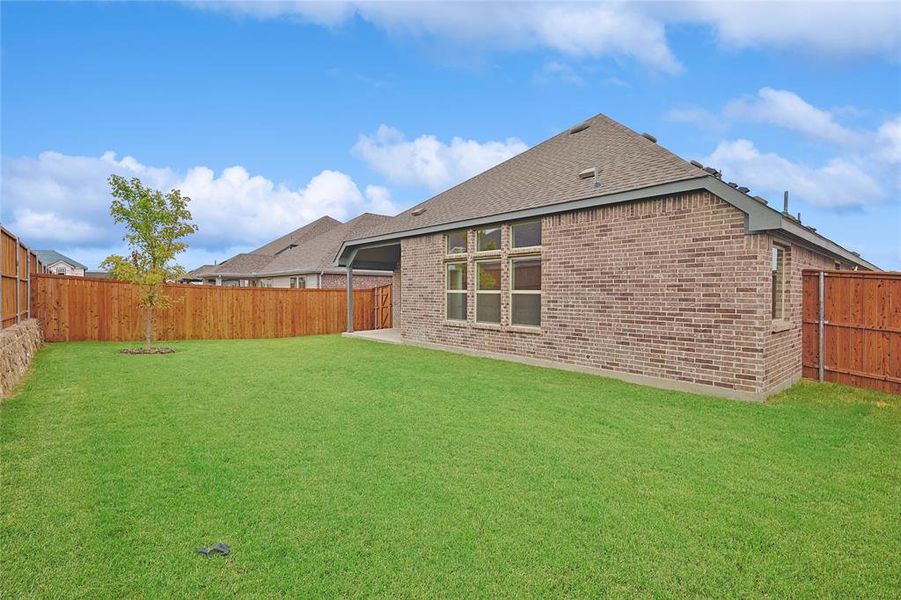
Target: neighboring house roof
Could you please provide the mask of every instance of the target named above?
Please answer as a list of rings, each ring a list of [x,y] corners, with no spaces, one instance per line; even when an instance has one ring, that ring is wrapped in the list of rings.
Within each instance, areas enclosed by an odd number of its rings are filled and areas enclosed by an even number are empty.
[[[35,250],[34,252],[45,266],[49,266],[55,263],[64,262],[76,268],[85,270],[88,268],[81,263],[70,258],[54,250]]]
[[[252,251],[253,254],[262,254],[275,255],[287,249],[292,245],[297,245],[303,241],[322,234],[335,227],[342,225],[342,222],[329,216],[324,216],[316,220],[260,247]]]
[[[327,272],[345,272],[334,267],[333,258],[344,240],[369,234],[373,228],[388,220],[388,216],[365,213],[345,223],[326,216],[275,240],[249,253],[239,254],[216,265],[204,265],[189,272],[187,278],[234,277],[250,277]]]
[[[259,271],[259,275],[269,275],[336,271],[333,258],[345,240],[368,235],[391,219],[391,217],[369,213],[363,213],[357,217],[330,230],[281,253]]]
[[[660,146],[653,140],[602,115],[598,115],[392,218],[365,237],[351,238],[342,245],[336,257],[337,265],[346,265],[357,248],[412,236],[530,217],[701,189],[706,189],[748,214],[748,232],[776,230],[805,241],[865,268],[879,270],[876,266],[802,225],[798,220],[766,206],[766,202],[722,181],[717,171],[686,161]],[[595,178],[591,170],[596,168],[599,186],[595,188]]]

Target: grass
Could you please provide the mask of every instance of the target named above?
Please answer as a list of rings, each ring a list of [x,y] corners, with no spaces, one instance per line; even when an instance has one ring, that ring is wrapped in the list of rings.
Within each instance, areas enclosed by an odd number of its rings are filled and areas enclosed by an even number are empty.
[[[47,345],[18,396],[1,404],[0,593],[5,597],[169,597],[382,595],[423,597],[572,595],[751,597],[821,596],[890,597],[901,589],[901,402],[898,397],[829,385],[802,383],[762,406],[642,387],[586,375],[330,336],[274,340],[174,343],[175,355],[120,356],[117,344],[79,343]],[[233,547],[229,557],[203,558],[194,549],[220,541]]]

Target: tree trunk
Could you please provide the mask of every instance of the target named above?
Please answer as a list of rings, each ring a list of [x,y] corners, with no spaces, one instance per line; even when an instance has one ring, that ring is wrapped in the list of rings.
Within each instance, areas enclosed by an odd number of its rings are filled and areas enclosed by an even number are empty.
[[[146,342],[145,347],[148,352],[151,348],[152,341],[153,323],[153,308],[149,306],[147,309],[146,332]]]

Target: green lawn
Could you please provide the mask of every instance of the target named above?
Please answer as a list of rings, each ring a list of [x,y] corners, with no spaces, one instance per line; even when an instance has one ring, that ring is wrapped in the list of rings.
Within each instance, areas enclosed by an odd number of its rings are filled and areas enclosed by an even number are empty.
[[[45,346],[19,396],[0,404],[2,455],[0,596],[171,597],[383,595],[424,597],[563,595],[889,597],[901,590],[901,398],[831,385],[801,384],[763,406],[647,388],[584,375],[424,350],[327,336],[274,340],[175,343],[173,355],[126,356],[115,353],[121,344],[75,343]],[[195,554],[195,548],[221,541],[231,545],[232,556],[208,558]]]

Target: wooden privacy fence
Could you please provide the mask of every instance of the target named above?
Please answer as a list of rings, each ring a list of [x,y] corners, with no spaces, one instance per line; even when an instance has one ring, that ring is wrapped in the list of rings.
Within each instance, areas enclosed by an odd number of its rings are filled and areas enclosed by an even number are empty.
[[[298,289],[252,288],[198,285],[166,285],[166,292],[172,300],[170,308],[155,311],[154,335],[156,339],[175,340],[190,339],[274,338],[343,332],[346,328],[346,289]],[[139,288],[132,284],[105,279],[44,275],[34,275],[31,292],[32,308],[48,341],[129,341],[144,339],[145,313],[138,303]],[[354,329],[361,330],[378,328],[376,302],[379,288],[354,291]]]
[[[803,305],[802,356],[804,377],[875,389],[901,394],[901,273],[804,270],[803,275]]]
[[[43,273],[44,266],[35,253],[20,242],[16,236],[0,225],[0,329],[11,326],[26,318],[31,316],[30,294],[29,290],[32,274]]]

